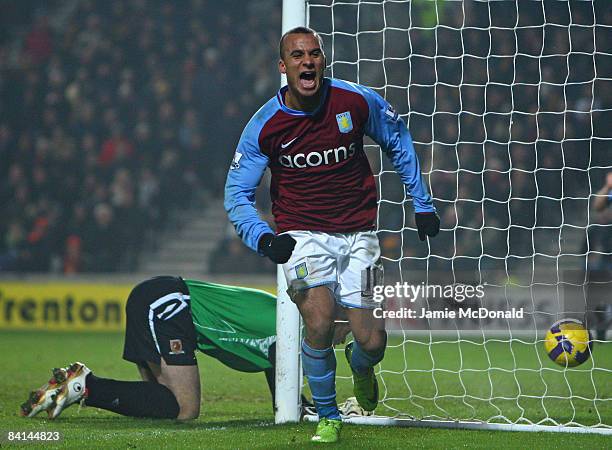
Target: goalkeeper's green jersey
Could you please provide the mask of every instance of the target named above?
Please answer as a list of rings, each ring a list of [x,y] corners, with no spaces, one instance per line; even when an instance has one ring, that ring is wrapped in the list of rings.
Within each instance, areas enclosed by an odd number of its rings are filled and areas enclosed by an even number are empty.
[[[217,359],[226,365],[234,369],[247,372],[258,372],[272,367],[268,357],[269,348],[275,342],[276,316],[276,297],[269,293],[255,289],[223,285],[194,280],[184,280],[188,287],[190,294],[191,312],[197,335],[197,346],[200,351]]]

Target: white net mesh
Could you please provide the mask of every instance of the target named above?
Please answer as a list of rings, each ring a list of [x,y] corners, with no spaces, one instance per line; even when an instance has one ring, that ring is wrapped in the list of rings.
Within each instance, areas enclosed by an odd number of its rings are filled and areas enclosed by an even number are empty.
[[[567,314],[593,309],[586,301],[593,270],[611,269],[611,213],[605,185],[607,173],[612,170],[610,154],[612,12],[605,2],[485,2],[399,1],[310,1],[308,6],[309,24],[323,36],[331,76],[371,86],[392,103],[408,125],[442,221],[441,233],[427,243],[418,242],[411,205],[392,167],[375,144],[366,146],[379,185],[379,228],[386,282],[430,281],[435,274],[448,274],[452,282],[465,272],[497,292],[499,301],[507,308],[525,306],[525,320],[479,321],[473,331],[465,331],[456,325],[444,333],[434,331],[439,325],[425,320],[427,331],[413,334],[414,322],[400,320],[388,325],[397,330],[390,339],[386,357],[378,369],[382,402],[376,413],[390,416],[526,424],[563,425],[608,428],[612,425],[612,347],[605,338],[607,313],[587,315],[595,335],[593,358],[576,368],[563,368],[548,360],[541,341],[551,323]],[[339,353],[339,397],[350,395],[349,371]],[[578,311],[568,311],[568,296],[578,300]],[[568,269],[578,269],[578,275],[566,276]]]

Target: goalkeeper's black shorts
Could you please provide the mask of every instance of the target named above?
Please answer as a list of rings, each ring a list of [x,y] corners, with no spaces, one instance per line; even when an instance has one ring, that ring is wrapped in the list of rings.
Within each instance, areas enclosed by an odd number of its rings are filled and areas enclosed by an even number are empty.
[[[193,323],[191,313],[189,291],[184,281],[180,277],[162,276],[147,280],[134,287],[129,296],[126,307],[126,328],[123,358],[144,367],[149,362],[160,365],[162,356],[167,365],[197,365],[195,353],[196,345],[196,333]]]

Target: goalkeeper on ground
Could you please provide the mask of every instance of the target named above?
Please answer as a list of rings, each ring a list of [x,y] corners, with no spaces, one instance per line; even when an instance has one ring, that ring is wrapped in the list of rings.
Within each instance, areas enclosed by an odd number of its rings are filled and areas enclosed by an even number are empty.
[[[274,399],[274,364],[276,313],[276,297],[260,290],[222,285],[162,275],[142,282],[131,291],[126,306],[126,328],[123,358],[136,364],[143,380],[142,382],[113,380],[96,376],[83,363],[77,362],[64,369],[54,369],[52,379],[41,388],[32,392],[21,408],[21,415],[31,417],[46,410],[50,418],[55,418],[67,407],[78,402],[125,415],[138,417],[191,419],[198,417],[200,409],[200,381],[195,352],[199,350],[234,369],[245,372],[264,372]],[[338,337],[341,342],[349,331],[346,326]]]
[[[279,43],[279,71],[287,76],[287,84],[253,116],[242,133],[227,178],[225,189],[225,207],[238,234],[247,246],[282,266],[292,299],[298,307],[306,328],[306,336],[302,344],[302,363],[320,419],[313,441],[332,442],[338,440],[341,424],[335,393],[335,359],[332,342],[335,305],[339,304],[346,310],[355,341],[346,351],[352,369],[355,397],[366,411],[375,410],[378,400],[378,389],[373,367],[383,359],[386,343],[385,322],[372,316],[371,311],[376,305],[368,288],[378,279],[380,250],[376,233],[377,193],[374,178],[363,148],[364,135],[371,137],[389,157],[414,202],[418,232],[421,240],[438,233],[440,224],[430,195],[423,181],[418,160],[407,128],[396,112],[382,97],[364,86],[336,79],[324,78],[325,58],[321,37],[313,29],[298,27],[284,34]],[[270,194],[277,233],[259,217],[254,205],[255,191],[267,167],[271,172]]]

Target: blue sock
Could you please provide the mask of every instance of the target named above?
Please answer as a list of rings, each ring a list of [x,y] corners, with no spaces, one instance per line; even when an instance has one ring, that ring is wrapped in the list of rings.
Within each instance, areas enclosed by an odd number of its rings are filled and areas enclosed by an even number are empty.
[[[336,363],[335,355],[332,347],[323,350],[313,349],[307,345],[305,341],[302,341],[302,362],[304,374],[307,378],[311,391],[313,399],[319,418],[340,419],[340,416],[336,401],[335,383]]]
[[[364,374],[371,368],[372,368],[382,360],[384,356],[385,348],[383,347],[379,352],[375,354],[367,353],[360,347],[356,341],[353,342],[352,351],[351,366],[354,371],[360,374]]]

